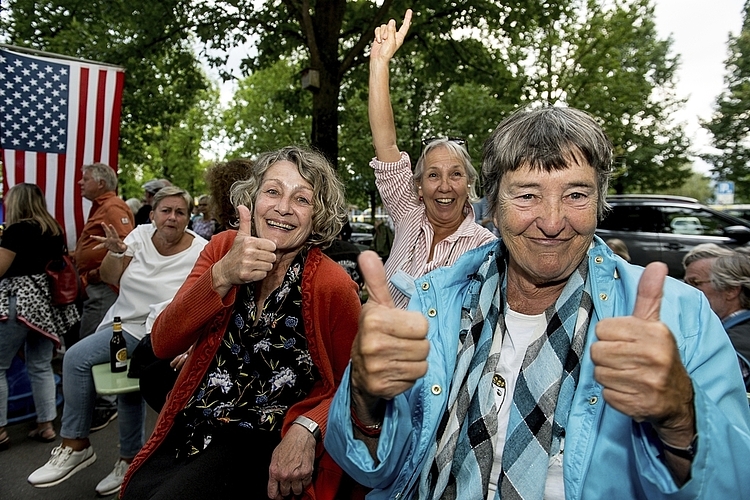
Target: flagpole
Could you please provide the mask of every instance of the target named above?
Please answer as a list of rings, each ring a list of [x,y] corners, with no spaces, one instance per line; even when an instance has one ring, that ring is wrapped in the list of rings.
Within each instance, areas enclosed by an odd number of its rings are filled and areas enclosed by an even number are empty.
[[[93,64],[103,66],[119,69],[125,72],[125,68],[117,65],[80,58],[54,53],[39,50],[31,48],[23,47],[0,43],[0,48],[2,48],[13,51],[26,54],[55,59],[59,59],[83,63]]]

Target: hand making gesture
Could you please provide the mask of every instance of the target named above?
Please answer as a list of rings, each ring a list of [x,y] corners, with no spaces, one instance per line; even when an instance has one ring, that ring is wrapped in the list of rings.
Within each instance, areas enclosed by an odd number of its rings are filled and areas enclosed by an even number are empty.
[[[692,382],[681,360],[673,335],[666,325],[660,321],[660,309],[667,266],[659,261],[647,266],[639,282],[637,299],[632,316],[606,318],[599,321],[596,326],[597,341],[591,347],[591,358],[595,365],[594,378],[604,386],[603,397],[609,405],[639,422],[647,421],[651,423],[661,440],[676,447],[685,448],[690,444],[695,434],[695,423]],[[669,455],[673,470],[688,467],[682,472],[689,472],[689,463],[674,463],[682,459]]]
[[[229,252],[218,262],[213,267],[212,273],[214,287],[222,298],[234,285],[240,285],[263,280],[272,269],[276,259],[274,252],[276,248],[275,243],[269,240],[251,236],[252,220],[250,212],[247,207],[241,205],[237,207],[239,218],[239,226],[237,235]]]
[[[370,296],[360,315],[358,334],[352,347],[352,369],[351,382],[354,407],[363,422],[370,423],[377,418],[372,415],[380,400],[390,400],[412,387],[416,381],[427,373],[427,356],[429,352],[429,341],[425,338],[429,327],[426,318],[419,312],[402,310],[395,307],[387,287],[385,272],[380,258],[374,251],[364,251],[359,258],[359,264]]]
[[[89,236],[100,243],[94,247],[94,250],[104,248],[113,253],[120,254],[126,251],[128,247],[127,246],[120,237],[113,225],[102,222],[101,225],[105,235],[105,237],[93,235]]]

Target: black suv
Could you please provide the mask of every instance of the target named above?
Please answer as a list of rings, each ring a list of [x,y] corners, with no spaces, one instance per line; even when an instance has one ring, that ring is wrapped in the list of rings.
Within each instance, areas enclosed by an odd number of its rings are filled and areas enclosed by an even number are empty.
[[[662,261],[668,265],[670,277],[683,278],[682,257],[696,245],[703,243],[713,243],[730,247],[735,247],[747,244],[750,239],[750,222],[712,209],[691,198],[675,196],[657,195],[614,195],[606,198],[612,208],[598,225],[597,234],[603,239],[618,238],[624,241],[628,247],[632,263],[644,266],[653,261]]]

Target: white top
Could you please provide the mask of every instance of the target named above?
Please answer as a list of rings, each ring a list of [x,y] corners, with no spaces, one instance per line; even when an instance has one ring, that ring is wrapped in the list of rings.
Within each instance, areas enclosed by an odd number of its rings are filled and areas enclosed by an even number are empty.
[[[156,230],[152,223],[136,226],[126,237],[124,241],[128,247],[124,254],[133,258],[120,278],[120,289],[118,297],[101,322],[98,328],[111,327],[115,316],[120,316],[124,331],[139,340],[148,333],[156,317],[172,299],[192,269],[202,249],[209,242],[189,229],[185,231],[194,237],[191,246],[175,255],[165,256],[158,252],[151,239]]]
[[[527,315],[513,311],[506,306],[505,322],[507,330],[504,341],[498,331],[494,336],[490,354],[500,352],[500,356],[493,380],[493,389],[495,393],[495,402],[498,409],[498,429],[495,440],[495,455],[486,498],[490,500],[494,499],[498,481],[502,468],[502,459],[516,382],[528,347],[543,335],[546,327],[545,314]],[[562,454],[556,453],[551,457],[545,489],[544,500],[564,500],[564,487],[562,479]]]

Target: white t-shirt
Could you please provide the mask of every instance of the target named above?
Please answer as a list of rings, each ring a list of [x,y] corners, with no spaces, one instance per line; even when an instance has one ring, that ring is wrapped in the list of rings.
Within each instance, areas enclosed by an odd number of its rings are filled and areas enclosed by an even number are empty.
[[[164,256],[158,252],[151,239],[157,229],[151,224],[138,225],[126,237],[124,241],[128,247],[125,254],[133,258],[120,278],[120,288],[118,298],[100,323],[99,328],[111,327],[115,316],[120,316],[124,331],[139,340],[145,336],[156,317],[172,299],[192,269],[201,251],[207,243],[205,239],[190,230],[185,231],[194,237],[190,247],[174,255]]]
[[[499,332],[496,332],[491,349],[491,355],[500,351],[500,356],[493,380],[493,389],[495,393],[495,401],[498,408],[498,430],[495,440],[495,455],[486,499],[494,499],[498,481],[502,467],[502,459],[510,413],[516,384],[527,348],[544,334],[546,322],[544,313],[536,315],[526,315],[511,310],[506,306],[505,322],[507,330],[504,341]],[[562,454],[556,453],[551,457],[545,489],[544,500],[564,500],[564,487],[562,479]]]

